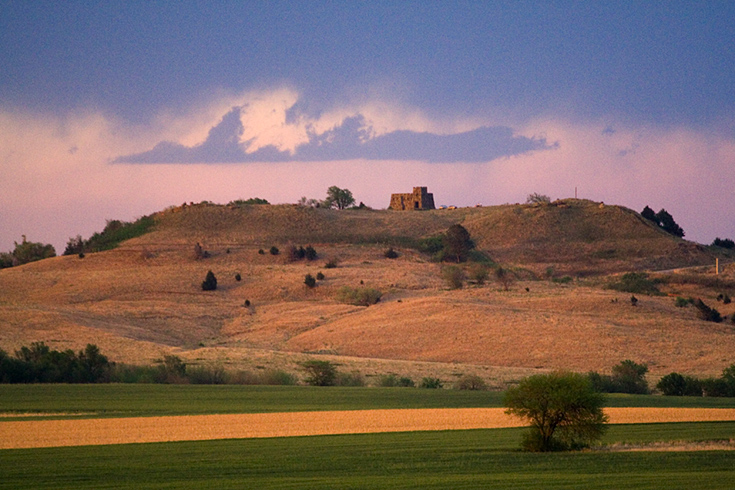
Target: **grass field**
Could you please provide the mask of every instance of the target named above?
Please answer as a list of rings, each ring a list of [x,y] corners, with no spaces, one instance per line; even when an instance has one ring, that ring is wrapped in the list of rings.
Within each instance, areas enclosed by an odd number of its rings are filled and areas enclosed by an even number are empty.
[[[58,414],[59,419],[80,414],[97,417],[188,415],[230,413],[254,413],[310,411],[422,408],[477,408],[502,406],[502,393],[484,391],[436,390],[412,388],[363,388],[287,386],[184,385],[78,385],[49,384],[45,385],[0,385],[0,413],[5,415],[1,420],[36,418],[25,414]],[[622,395],[607,395],[607,407],[619,407],[735,408],[735,399]]]
[[[735,478],[735,451],[671,452],[595,452],[547,454],[528,454],[517,451],[522,430],[513,429],[310,437],[152,444],[2,451],[0,459],[0,489],[99,489],[103,488],[132,489],[268,488],[351,489],[417,488],[468,489],[480,488],[561,489],[730,489]],[[735,423],[697,423],[612,426],[604,442],[644,442],[679,439],[697,440],[735,437]]]
[[[0,450],[0,489],[92,489],[307,488],[314,489],[441,488],[464,489],[483,488],[688,489],[730,489],[735,478],[735,451],[620,452],[592,451],[579,453],[529,454],[518,452],[522,429],[475,430],[232,440],[13,450]],[[116,416],[390,408],[500,407],[501,393],[410,389],[147,385],[0,385],[0,412],[93,412],[103,415]],[[735,439],[735,422],[685,423],[611,426],[603,443],[646,444],[659,441],[706,441]],[[615,395],[608,397],[608,406],[734,407],[735,400],[675,397]]]

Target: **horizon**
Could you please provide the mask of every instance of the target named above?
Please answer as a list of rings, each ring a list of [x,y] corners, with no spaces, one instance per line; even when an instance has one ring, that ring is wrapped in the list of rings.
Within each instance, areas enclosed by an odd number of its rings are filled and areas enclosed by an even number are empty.
[[[735,115],[735,53],[729,44],[735,36],[735,4],[708,2],[617,3],[613,4],[556,1],[546,4],[498,2],[333,4],[326,2],[223,3],[213,7],[196,2],[103,4],[90,7],[84,2],[8,2],[0,7],[0,56],[6,68],[0,76],[0,252],[11,251],[24,234],[29,241],[51,243],[61,255],[69,238],[101,231],[109,219],[128,221],[186,202],[263,198],[274,204],[294,203],[303,197],[323,199],[330,185],[351,189],[356,200],[379,210],[388,207],[391,194],[426,185],[438,204],[464,206],[522,203],[530,193],[546,194],[553,200],[575,196],[641,211],[644,206],[667,210],[685,231],[685,239],[709,245],[716,238],[735,238]]]

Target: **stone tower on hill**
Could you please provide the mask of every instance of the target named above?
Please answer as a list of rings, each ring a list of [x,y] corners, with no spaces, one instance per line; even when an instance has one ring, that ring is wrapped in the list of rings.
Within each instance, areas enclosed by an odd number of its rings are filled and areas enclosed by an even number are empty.
[[[396,210],[420,210],[435,209],[433,194],[427,192],[427,187],[414,187],[412,193],[392,194],[389,208]]]

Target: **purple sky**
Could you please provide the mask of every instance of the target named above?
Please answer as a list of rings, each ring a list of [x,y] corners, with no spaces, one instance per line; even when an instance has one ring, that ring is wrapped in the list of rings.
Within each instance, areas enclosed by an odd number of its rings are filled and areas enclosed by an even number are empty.
[[[357,199],[376,208],[386,208],[391,192],[406,192],[415,186],[429,186],[438,204],[465,205],[523,202],[534,191],[555,198],[582,197],[641,210],[645,205],[669,211],[692,240],[709,244],[715,237],[735,238],[735,47],[735,2],[348,2],[99,2],[0,1],[0,251],[9,251],[24,233],[30,240],[52,243],[61,254],[68,237],[101,231],[107,219],[129,220],[182,202],[208,200],[219,202],[258,196],[275,203],[294,203],[302,196],[324,198],[330,185],[350,188]]]

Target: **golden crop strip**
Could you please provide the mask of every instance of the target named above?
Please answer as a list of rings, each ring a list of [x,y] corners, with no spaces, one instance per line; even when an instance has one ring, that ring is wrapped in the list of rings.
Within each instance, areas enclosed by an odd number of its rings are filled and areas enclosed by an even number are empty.
[[[522,420],[506,415],[503,408],[471,408],[467,409],[424,409],[304,412],[119,418],[68,420],[44,420],[0,422],[0,449],[182,441],[366,433],[472,429],[518,427],[524,425]],[[607,408],[606,412],[613,424],[707,421],[735,421],[735,409],[659,408]]]

